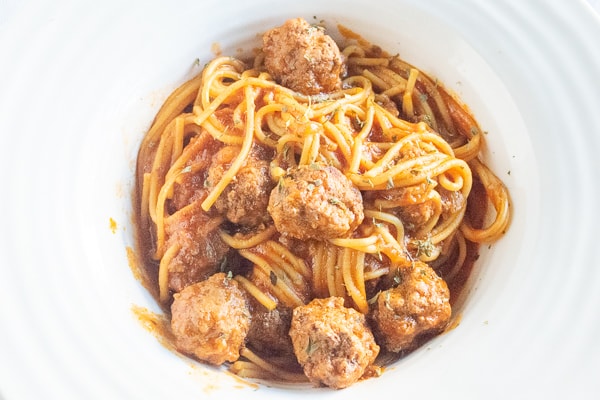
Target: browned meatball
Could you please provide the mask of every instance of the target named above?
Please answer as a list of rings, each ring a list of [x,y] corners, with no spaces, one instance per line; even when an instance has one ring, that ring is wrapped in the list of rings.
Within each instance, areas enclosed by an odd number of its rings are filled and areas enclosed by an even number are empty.
[[[344,69],[344,63],[338,47],[334,40],[323,32],[323,28],[312,26],[302,18],[287,20],[282,26],[266,32],[263,37],[263,50],[265,54],[265,67],[277,82],[295,91],[309,95],[331,92],[341,88],[341,75]]]
[[[262,353],[270,355],[286,355],[291,356],[293,353],[291,340],[288,334],[291,322],[292,310],[285,307],[278,307],[270,311],[260,304],[256,304],[252,309],[252,321],[248,335],[248,345],[257,349]]]
[[[167,221],[165,228],[167,235],[167,247],[176,246],[180,248],[168,265],[168,285],[170,289],[176,292],[180,291],[187,286],[205,279],[210,275],[217,271],[230,249],[221,239],[218,232],[219,220],[210,216],[202,210],[200,198],[188,207],[171,216]]]
[[[269,166],[269,155],[266,150],[258,146],[254,146],[245,163],[234,177],[232,181],[225,189],[215,203],[215,208],[231,222],[247,226],[256,226],[269,219],[267,207],[271,190],[275,185],[270,177]],[[216,185],[223,175],[229,169],[231,161],[239,154],[239,146],[227,146],[219,151],[215,156],[206,181],[208,187]]]
[[[178,350],[195,356],[199,359],[215,365],[219,365],[227,361],[233,362],[239,358],[239,352],[243,345],[250,325],[250,315],[245,295],[238,286],[237,281],[229,278],[223,273],[217,273],[206,280],[187,287],[179,293],[174,295],[174,301],[171,307],[172,318],[171,323],[172,332],[175,336]]]
[[[201,202],[206,196],[208,192],[205,184],[206,176],[206,171],[211,163],[212,157],[222,146],[221,143],[213,139],[208,132],[203,132],[199,135],[191,138],[189,143],[185,150],[187,158],[189,157],[186,167],[194,166],[195,173],[190,172],[181,174],[174,185],[172,198],[168,202],[168,209],[172,213],[185,207],[200,199]]]
[[[399,278],[400,284],[395,288],[384,291],[379,294],[372,310],[372,319],[374,323],[374,332],[378,342],[388,350],[394,352],[411,349],[418,345],[417,339],[423,335],[437,333],[446,327],[451,315],[451,309],[449,301],[449,291],[445,282],[427,264],[415,261],[414,266],[401,270]]]
[[[344,307],[344,299],[337,297],[331,297],[326,299],[315,299],[307,305],[294,308],[290,332],[296,356],[306,375],[310,381],[317,385],[324,385],[338,389],[347,387],[360,379],[374,361],[380,351],[366,322],[365,316],[354,309]]]
[[[436,184],[431,181],[427,181],[422,183],[405,187],[395,187],[375,194],[375,196],[380,197],[385,200],[391,201],[397,204],[396,212],[404,224],[404,227],[409,231],[414,231],[429,221],[435,214],[438,202],[432,199],[432,190],[434,190]]]
[[[364,217],[362,197],[360,192],[347,177],[334,167],[312,165],[291,168],[272,191],[269,200],[268,210],[279,232],[301,240],[313,239],[322,240],[348,236],[360,225]]]
[[[407,230],[414,231],[428,222],[432,218],[435,213],[437,204],[434,200],[427,200],[421,203],[412,204],[398,208],[398,213]]]

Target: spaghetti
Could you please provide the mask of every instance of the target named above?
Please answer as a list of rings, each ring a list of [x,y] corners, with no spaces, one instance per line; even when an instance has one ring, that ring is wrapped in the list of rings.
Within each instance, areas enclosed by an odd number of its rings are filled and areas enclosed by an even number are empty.
[[[375,293],[394,284],[394,272],[420,261],[429,264],[448,284],[455,300],[475,258],[478,243],[495,241],[506,232],[511,214],[507,189],[479,157],[483,141],[479,126],[463,105],[419,69],[362,41],[350,41],[341,51],[348,71],[339,88],[327,93],[303,94],[278,84],[265,67],[263,53],[247,63],[231,57],[218,57],[207,64],[201,74],[184,83],[167,98],[140,146],[137,168],[138,227],[152,283],[166,312],[175,292],[218,271],[228,271],[253,301],[270,311],[283,307],[293,309],[315,298],[342,297],[346,305],[368,316]],[[283,190],[281,184],[292,168],[335,167],[361,192],[365,218],[351,234],[327,239],[299,241],[279,232],[267,212],[254,223],[236,223],[222,211],[221,201],[227,201],[229,188],[238,182],[249,159],[265,160],[269,172],[264,184],[272,191]],[[297,381],[302,374],[266,357],[268,352],[249,343],[231,369],[242,376]],[[183,232],[202,231],[201,240],[194,236],[192,245]],[[339,206],[339,200],[333,196],[327,200],[331,206]],[[193,270],[190,277],[172,279],[184,275]],[[308,185],[319,186],[322,182],[315,181]],[[220,173],[213,173],[215,163]]]

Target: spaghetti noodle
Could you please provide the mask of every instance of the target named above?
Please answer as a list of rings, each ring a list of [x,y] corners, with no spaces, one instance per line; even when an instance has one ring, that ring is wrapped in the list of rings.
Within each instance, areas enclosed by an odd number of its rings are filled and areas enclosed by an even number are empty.
[[[264,53],[247,62],[230,57],[218,57],[207,64],[201,73],[176,89],[165,101],[140,146],[137,169],[138,226],[152,284],[158,289],[158,298],[167,312],[173,293],[216,272],[228,271],[253,301],[270,311],[283,307],[291,309],[308,303],[312,298],[342,297],[346,305],[368,316],[375,295],[383,289],[394,286],[395,272],[419,262],[427,263],[447,282],[454,300],[468,274],[479,243],[496,241],[506,231],[511,214],[507,189],[479,157],[483,141],[480,128],[467,109],[426,74],[395,56],[391,56],[362,41],[350,41],[341,51],[348,72],[337,89],[317,94],[304,94],[280,85],[266,69]],[[299,241],[279,231],[268,213],[249,212],[254,222],[237,223],[224,210],[223,201],[237,201],[228,190],[240,181],[245,167],[252,160],[264,161],[268,174],[264,186],[273,192],[287,190],[283,185],[294,168],[319,169],[330,166],[341,172],[362,196],[364,220],[346,236]],[[298,381],[298,371],[269,359],[269,352],[248,343],[232,370],[242,376]],[[325,201],[332,207],[343,206],[335,195]],[[305,185],[317,189],[325,183],[318,179]]]

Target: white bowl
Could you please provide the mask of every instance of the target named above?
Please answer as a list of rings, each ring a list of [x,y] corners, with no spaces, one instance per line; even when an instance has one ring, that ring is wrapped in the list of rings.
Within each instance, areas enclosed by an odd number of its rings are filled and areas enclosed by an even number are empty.
[[[408,398],[500,398],[586,396],[599,388],[594,372],[600,369],[600,354],[595,341],[600,329],[598,316],[600,278],[591,234],[600,217],[592,200],[600,194],[597,182],[598,161],[600,121],[595,107],[600,103],[597,86],[600,61],[595,38],[600,37],[600,22],[583,3],[498,2],[491,4],[406,0],[345,0],[285,2],[271,0],[235,1],[189,1],[137,5],[110,0],[96,4],[15,4],[0,11],[0,47],[2,51],[0,109],[2,113],[0,175],[5,186],[0,207],[6,214],[2,230],[0,366],[0,396],[7,398],[190,398],[207,397],[282,398],[398,395]],[[128,252],[134,247],[131,198],[137,149],[158,108],[173,89],[197,72],[218,50],[225,55],[242,56],[258,46],[261,32],[296,16],[325,23],[334,32],[339,23],[433,75],[467,104],[486,133],[485,159],[509,189],[513,204],[513,221],[505,238],[483,248],[462,303],[455,311],[459,325],[388,368],[381,377],[362,381],[343,391],[248,384],[220,370],[193,362],[165,348],[139,323],[131,307],[143,307],[158,313],[160,309],[129,268]]]

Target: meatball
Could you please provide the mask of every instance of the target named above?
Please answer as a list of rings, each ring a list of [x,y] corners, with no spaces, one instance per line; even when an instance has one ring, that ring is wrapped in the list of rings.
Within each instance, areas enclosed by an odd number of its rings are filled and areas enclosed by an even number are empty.
[[[323,32],[322,28],[310,25],[302,18],[287,20],[282,26],[266,32],[263,36],[263,49],[265,56],[265,67],[277,82],[295,91],[309,95],[332,92],[341,88],[341,76],[344,71],[344,63],[338,47],[334,40]]]
[[[419,344],[418,339],[424,335],[437,333],[444,329],[451,317],[451,307],[449,301],[450,294],[446,283],[427,264],[416,261],[413,266],[401,270],[398,279],[400,283],[397,287],[384,291],[379,294],[372,310],[372,318],[375,336],[380,344],[390,351],[395,352],[413,349]]]
[[[202,132],[200,135],[192,137],[185,150],[189,158],[186,167],[191,167],[193,165],[198,172],[190,172],[181,174],[174,185],[172,198],[168,202],[169,211],[172,213],[189,205],[199,199],[203,200],[207,194],[207,189],[205,186],[206,174],[205,170],[209,167],[213,154],[217,152],[222,145],[211,137],[208,132]]]
[[[218,232],[219,220],[202,211],[200,198],[188,207],[181,210],[168,219],[165,226],[167,237],[167,247],[178,246],[180,251],[171,259],[168,265],[168,283],[169,289],[178,292],[187,286],[205,279],[218,270],[230,249],[221,239]]]
[[[360,225],[364,218],[362,197],[360,192],[347,177],[334,167],[328,166],[311,165],[291,168],[272,191],[269,199],[268,210],[279,232],[301,240],[313,239],[322,240],[348,236]]]
[[[326,299],[314,299],[307,305],[295,308],[293,312],[290,334],[296,356],[306,375],[312,383],[339,389],[347,387],[359,380],[373,363],[379,352],[379,348],[366,322],[365,316],[354,309],[343,307],[344,300],[339,297],[331,297]]]
[[[217,273],[206,280],[187,287],[179,293],[175,294],[171,309],[172,316],[171,323],[171,328],[176,340],[176,347],[182,352],[193,355],[199,359],[215,365],[219,365],[227,361],[231,362],[238,359],[240,350],[244,344],[250,325],[250,315],[246,298],[236,281],[227,277],[224,273]]]
[[[416,230],[427,223],[435,214],[438,202],[431,200],[427,200],[421,203],[412,204],[398,208],[398,213],[407,230],[411,231]]]
[[[416,231],[420,227],[427,223],[437,213],[439,203],[435,198],[434,188],[438,184],[429,180],[422,183],[410,186],[402,187],[395,187],[375,194],[377,197],[397,204],[396,212],[402,221],[405,228],[409,231]]]
[[[267,207],[271,190],[275,186],[270,176],[269,165],[269,156],[265,150],[255,144],[245,163],[234,177],[232,181],[225,189],[215,203],[215,208],[231,222],[242,225],[252,227],[257,226],[268,219]],[[229,168],[231,162],[239,152],[239,146],[227,146],[216,154],[212,165],[208,172],[207,183],[209,187],[215,185]]]
[[[263,353],[270,355],[278,355],[289,356],[293,355],[291,338],[288,334],[291,322],[292,310],[285,307],[278,307],[272,310],[268,310],[261,305],[257,304],[252,310],[252,321],[248,335],[248,345],[260,350]]]

